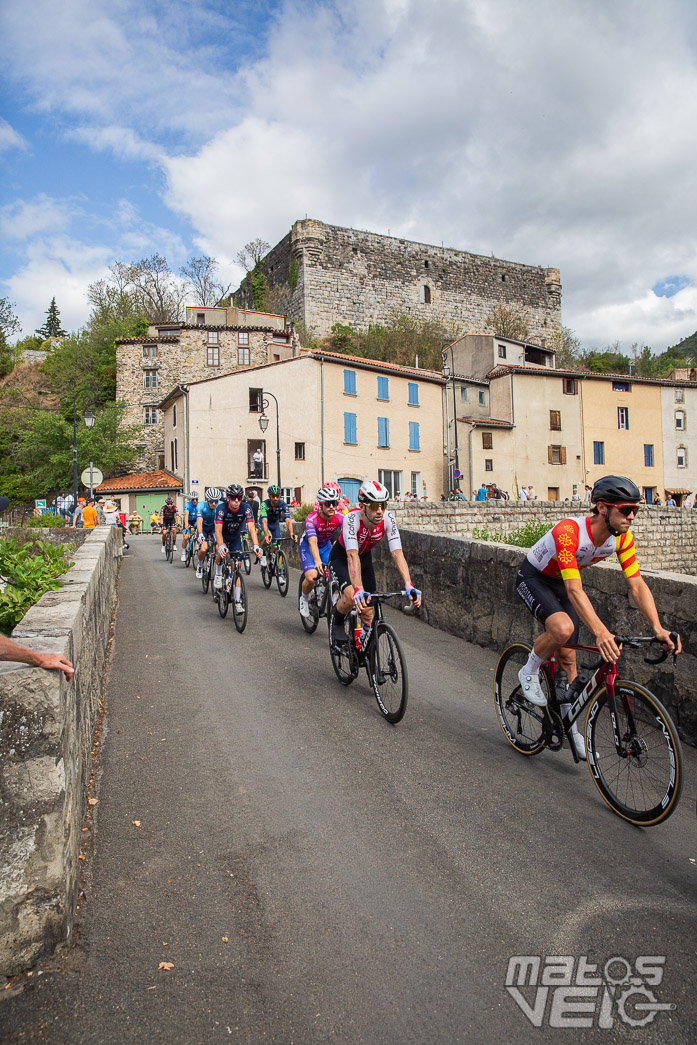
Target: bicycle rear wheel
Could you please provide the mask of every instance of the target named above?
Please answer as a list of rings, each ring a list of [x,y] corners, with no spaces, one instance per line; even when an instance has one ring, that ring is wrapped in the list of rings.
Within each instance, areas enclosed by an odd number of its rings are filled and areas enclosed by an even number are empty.
[[[289,570],[286,556],[282,550],[279,550],[276,562],[276,580],[279,592],[282,597],[286,597],[289,587]]]
[[[166,559],[170,564],[173,559],[173,543],[171,535],[171,531],[170,530],[166,539]]]
[[[202,569],[202,574],[201,581],[204,594],[207,594],[210,585],[211,569],[211,560],[207,553],[203,560]]]
[[[370,650],[368,672],[374,694],[381,712],[388,722],[396,725],[403,717],[406,710],[408,695],[408,677],[406,663],[399,639],[391,626],[381,619],[374,626],[374,631]]]
[[[223,587],[217,590],[218,597],[217,602],[219,614],[223,618],[227,615],[229,603],[232,596],[228,591],[227,588],[229,581],[229,577],[225,568],[223,571]]]
[[[504,649],[497,664],[495,675],[495,703],[499,723],[506,738],[516,750],[526,755],[535,755],[543,749],[546,742],[543,729],[543,709],[532,705],[524,699],[518,676],[519,671],[527,661],[531,648],[527,643],[513,643]],[[540,674],[540,685],[549,700],[551,692],[551,683],[544,669]]]
[[[337,677],[342,685],[347,686],[353,682],[358,673],[358,667],[356,653],[352,643],[352,634],[347,639],[346,632],[346,625],[340,633],[335,627],[332,613],[329,615],[329,647],[332,666]]]
[[[248,607],[245,582],[240,571],[238,569],[233,576],[233,595],[236,594],[236,587],[239,579],[239,592],[240,596],[239,600],[233,599],[233,621],[238,632],[242,633],[246,626],[248,614]]]
[[[603,687],[594,697],[588,708],[585,731],[588,764],[593,780],[605,801],[619,816],[638,826],[650,826],[666,820],[677,806],[682,788],[682,755],[680,742],[674,725],[667,710],[648,690],[631,681],[620,681],[615,688],[617,730],[622,742],[622,753],[617,753],[607,690]]]
[[[300,618],[305,631],[309,634],[313,634],[318,625],[319,619],[319,615],[316,600],[316,589],[312,589],[314,590],[308,595],[307,600],[310,611],[310,617],[308,618],[300,614]],[[302,573],[299,580],[298,593],[298,602],[302,594],[303,573]]]
[[[261,575],[263,584],[266,589],[270,588],[272,581],[272,575],[271,568],[272,570],[271,556],[270,553],[267,557],[267,566],[261,566]]]

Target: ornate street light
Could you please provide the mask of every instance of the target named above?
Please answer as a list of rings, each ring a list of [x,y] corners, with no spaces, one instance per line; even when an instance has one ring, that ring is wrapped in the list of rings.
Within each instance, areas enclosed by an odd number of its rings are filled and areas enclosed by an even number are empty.
[[[279,416],[278,401],[272,393],[264,391],[262,401],[262,407],[263,411],[259,421],[259,425],[262,432],[266,432],[270,420],[266,413],[266,409],[269,405],[269,401],[265,396],[269,396],[274,400],[276,407],[276,441],[277,445],[276,449],[277,459],[277,484],[280,490],[281,486],[280,448],[279,425]]]
[[[97,404],[97,393],[92,388],[83,388],[76,391],[73,401],[73,441],[72,445],[73,455],[73,512],[77,511],[78,495],[77,445],[77,406],[78,398],[82,401],[81,406],[84,411],[83,418],[86,426],[89,430],[95,425],[96,417],[90,408]]]

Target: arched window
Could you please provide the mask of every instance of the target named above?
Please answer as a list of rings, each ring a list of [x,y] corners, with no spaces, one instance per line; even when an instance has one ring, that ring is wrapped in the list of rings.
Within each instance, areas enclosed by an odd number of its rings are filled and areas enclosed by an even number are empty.
[[[420,303],[430,305],[431,303],[431,290],[429,286],[425,284],[421,286],[420,293]]]

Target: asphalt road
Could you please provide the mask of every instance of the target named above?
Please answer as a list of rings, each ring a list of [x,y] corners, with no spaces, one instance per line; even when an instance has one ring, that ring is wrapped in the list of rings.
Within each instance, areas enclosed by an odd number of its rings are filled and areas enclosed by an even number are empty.
[[[316,1043],[434,1043],[562,1040],[694,1043],[697,1032],[695,986],[697,843],[695,751],[686,749],[687,775],[681,805],[667,824],[639,831],[607,810],[584,767],[575,765],[568,751],[526,759],[509,748],[497,724],[491,691],[497,653],[472,646],[397,612],[389,614],[404,644],[411,677],[406,718],[395,728],[381,718],[365,676],[344,690],[332,674],[323,625],[312,637],[304,634],[295,605],[296,572],[287,598],[263,589],[257,567],[249,578],[250,621],[241,637],[180,563],[166,564],[155,538],[135,538],[122,566],[93,821],[88,823],[84,887],[72,949],[37,969],[24,988],[0,992],[0,1040],[15,1043],[245,1042]],[[640,956],[665,956],[661,985],[643,982],[623,1012],[645,1027],[626,1024],[581,964],[626,959],[607,968],[620,980]],[[519,994],[538,1015],[536,1028],[505,986],[510,958],[517,955],[566,957],[582,993],[573,998],[560,968]],[[591,1025],[569,1032],[549,1024],[582,1019]],[[631,1007],[646,999],[675,1008],[651,1011]]]

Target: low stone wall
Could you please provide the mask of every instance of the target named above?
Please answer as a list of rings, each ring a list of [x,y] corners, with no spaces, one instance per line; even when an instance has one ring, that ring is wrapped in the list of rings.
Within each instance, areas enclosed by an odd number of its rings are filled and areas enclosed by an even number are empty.
[[[446,535],[401,530],[402,542],[413,582],[423,591],[424,601],[419,614],[427,623],[477,644],[501,650],[512,640],[532,641],[541,629],[514,591],[516,570],[525,553],[524,549]],[[664,625],[681,633],[684,651],[673,668],[671,659],[658,666],[646,665],[640,653],[630,653],[626,660],[625,675],[647,686],[667,706],[684,741],[697,745],[697,701],[694,694],[694,680],[697,675],[697,577],[643,570],[643,574],[654,595]],[[602,620],[617,634],[651,634],[649,626],[630,600],[628,587],[618,565],[602,564],[583,570],[584,587]],[[384,541],[373,552],[378,585],[389,591],[402,586]],[[491,678],[482,679],[482,699],[493,699]]]
[[[63,576],[64,588],[46,593],[13,631],[14,640],[38,651],[64,653],[77,669],[70,683],[62,673],[6,662],[0,663],[0,953],[0,974],[13,975],[30,965],[70,936],[79,877],[80,835],[90,771],[92,735],[97,715],[121,550],[120,530],[102,526],[91,531],[73,556],[74,566]]]
[[[396,516],[400,528],[473,538],[475,528],[488,527],[490,532],[499,532],[506,535],[530,522],[536,523],[543,522],[549,527],[567,515],[587,514],[588,506],[578,502],[542,502],[487,501],[483,502],[424,502],[390,505]],[[638,557],[641,567],[697,575],[697,509],[643,507],[631,528],[637,543]]]

